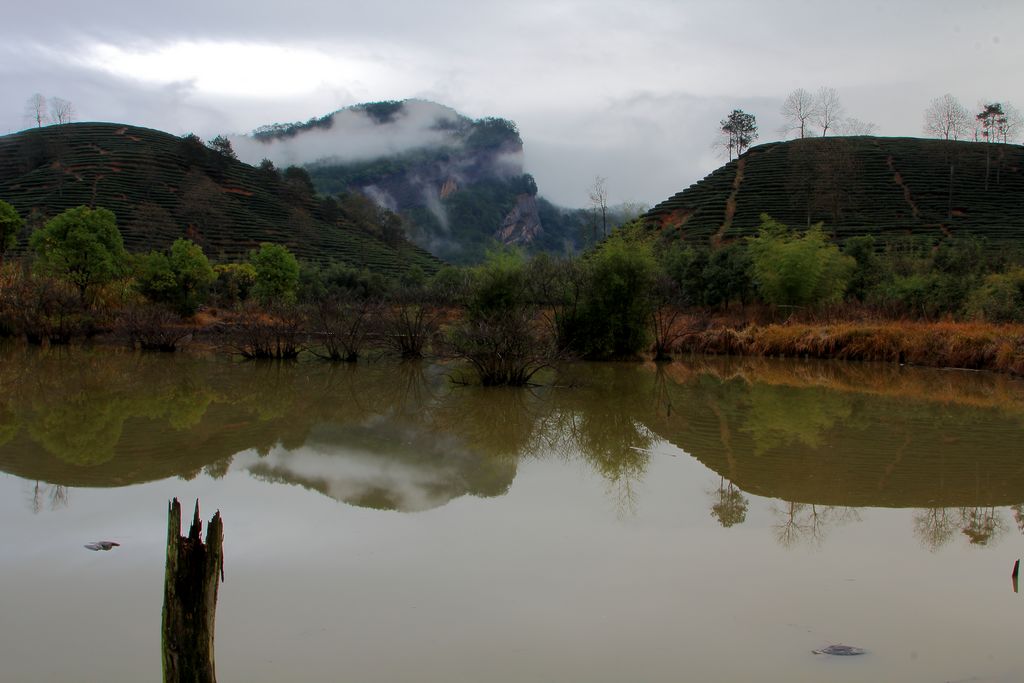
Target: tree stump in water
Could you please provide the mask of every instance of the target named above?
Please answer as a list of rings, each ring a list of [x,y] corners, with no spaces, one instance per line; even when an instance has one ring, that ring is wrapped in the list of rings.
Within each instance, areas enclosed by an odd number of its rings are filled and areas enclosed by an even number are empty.
[[[176,498],[169,505],[165,585],[162,617],[163,683],[215,683],[214,641],[216,604],[219,584],[223,579],[223,524],[218,510],[207,528],[205,544],[201,538],[202,524],[199,515],[198,499],[188,537],[181,536],[181,506]]]

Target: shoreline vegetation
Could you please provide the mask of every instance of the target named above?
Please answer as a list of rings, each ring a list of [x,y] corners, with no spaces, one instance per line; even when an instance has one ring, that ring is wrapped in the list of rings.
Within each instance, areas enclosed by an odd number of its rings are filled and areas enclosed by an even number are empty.
[[[482,264],[471,268],[447,266],[430,275],[413,265],[397,278],[344,266],[301,263],[283,246],[264,242],[245,263],[211,264],[198,244],[179,238],[168,250],[128,255],[111,212],[82,206],[56,216],[30,235],[31,256],[0,263],[0,337],[18,337],[33,345],[59,346],[85,340],[169,352],[191,344],[249,359],[295,359],[303,355],[333,362],[353,362],[371,355],[388,354],[405,359],[429,356],[462,361],[471,372],[460,379],[487,385],[525,385],[540,370],[571,359],[669,361],[682,354],[702,354],[856,360],[1024,374],[1024,268],[968,238],[928,249],[912,243],[876,245],[871,237],[848,238],[840,250],[818,226],[796,232],[764,215],[757,237],[707,250],[664,238],[640,221],[623,227],[582,257],[525,256],[518,250],[496,247]],[[4,252],[22,226],[18,215],[5,211]]]

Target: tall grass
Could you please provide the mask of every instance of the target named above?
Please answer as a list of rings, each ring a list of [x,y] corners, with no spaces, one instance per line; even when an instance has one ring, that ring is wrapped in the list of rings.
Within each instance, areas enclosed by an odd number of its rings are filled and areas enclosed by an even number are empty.
[[[683,336],[679,351],[716,354],[793,357],[895,362],[927,366],[978,369],[1024,374],[1024,325],[999,325],[977,322],[934,322],[894,321],[848,322],[795,322],[739,327],[718,324]]]

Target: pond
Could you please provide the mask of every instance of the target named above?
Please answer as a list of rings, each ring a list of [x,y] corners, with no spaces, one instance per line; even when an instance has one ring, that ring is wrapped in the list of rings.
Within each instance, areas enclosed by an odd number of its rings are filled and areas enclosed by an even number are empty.
[[[380,362],[348,366],[242,363],[214,357],[136,354],[109,349],[40,351],[14,347],[0,353],[0,678],[13,681],[158,681],[167,503],[178,496],[188,510],[198,497],[206,520],[219,508],[225,523],[225,579],[218,604],[216,656],[220,681],[500,682],[509,681],[1014,681],[1024,679],[1024,650],[1018,643],[1024,600],[1011,586],[1012,563],[1024,554],[1024,382],[1003,376],[880,365],[750,359],[694,359],[661,367],[642,364],[577,364],[544,377],[531,389],[486,389],[458,384],[455,366]],[[862,657],[835,657],[811,652],[837,642],[866,649]],[[103,539],[122,544],[107,553],[82,547]]]

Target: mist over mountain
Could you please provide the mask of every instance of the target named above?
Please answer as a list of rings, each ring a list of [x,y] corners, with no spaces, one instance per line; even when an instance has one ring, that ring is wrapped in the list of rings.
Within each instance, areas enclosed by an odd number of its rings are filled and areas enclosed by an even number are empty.
[[[588,215],[584,210],[560,209],[538,196],[536,181],[523,170],[524,147],[515,122],[493,116],[474,120],[436,102],[412,99],[355,105],[306,122],[264,125],[249,135],[230,139],[239,158],[255,165],[267,158],[277,166],[300,165],[307,170],[318,192],[330,196],[354,192],[366,195],[379,205],[403,216],[410,239],[444,259],[457,263],[478,262],[487,248],[495,244],[517,244],[531,251],[571,252],[578,248]]]
[[[403,102],[386,102],[349,107],[303,123],[266,125],[255,130],[252,135],[231,136],[235,152],[241,160],[256,165],[265,157],[279,166],[304,165],[327,161],[341,164],[399,155],[415,150],[460,147],[467,128],[472,125],[472,121],[446,106],[423,100],[407,100]]]

